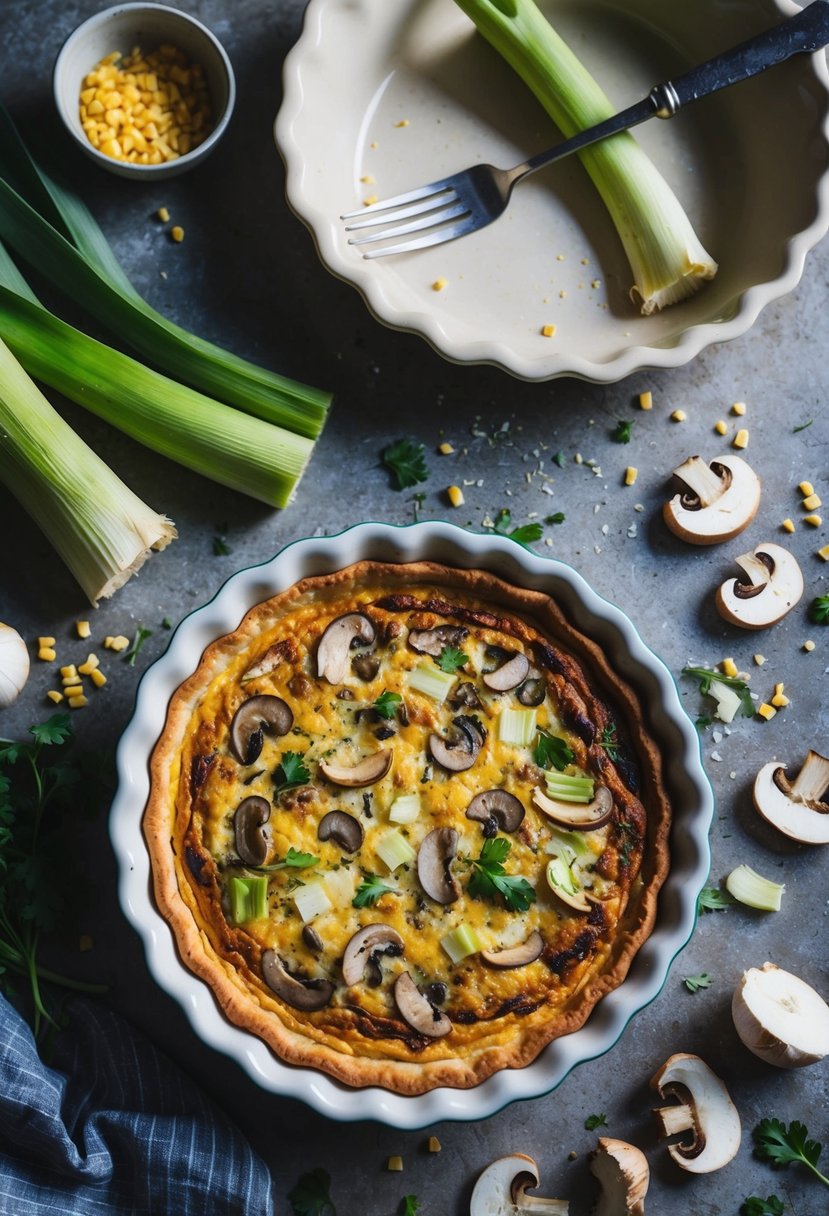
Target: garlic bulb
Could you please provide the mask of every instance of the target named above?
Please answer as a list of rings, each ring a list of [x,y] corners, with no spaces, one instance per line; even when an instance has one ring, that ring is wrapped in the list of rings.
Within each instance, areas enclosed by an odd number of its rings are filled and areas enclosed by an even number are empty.
[[[744,973],[733,994],[732,1013],[736,1031],[747,1048],[769,1064],[785,1068],[801,1067],[817,1062],[829,1054],[829,1006],[812,987],[794,975],[767,961],[761,968],[751,968]]]
[[[15,629],[0,622],[0,709],[6,708],[15,700],[25,684],[29,674],[29,658],[27,648],[23,639]]]

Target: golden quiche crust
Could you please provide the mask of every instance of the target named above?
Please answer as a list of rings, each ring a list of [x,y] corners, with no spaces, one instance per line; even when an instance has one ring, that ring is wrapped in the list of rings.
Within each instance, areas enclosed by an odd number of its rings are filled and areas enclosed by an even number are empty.
[[[363,561],[339,572],[306,579],[253,607],[235,632],[208,645],[195,672],[176,690],[151,761],[151,790],[143,821],[158,907],[170,925],[183,963],[208,984],[227,1019],[262,1038],[281,1060],[322,1070],[350,1086],[377,1085],[402,1094],[476,1085],[498,1070],[527,1066],[551,1040],[580,1028],[601,997],[618,986],[653,925],[658,891],[667,871],[670,812],[659,755],[636,693],[553,599],[484,573],[422,562],[399,565]],[[559,771],[607,803],[595,826],[571,830],[538,808]],[[254,714],[254,724],[235,745],[230,731],[238,709],[254,697],[276,698],[286,707],[276,727]],[[320,640],[331,623],[356,612],[363,636],[339,652],[340,671],[324,662],[335,628],[320,653]],[[512,817],[490,809],[479,819],[466,816],[473,797],[493,790],[508,796]],[[362,953],[354,935],[372,924],[386,926]],[[321,820],[334,811],[348,831],[318,835]],[[525,945],[525,962],[502,967],[496,954]],[[238,807],[249,799],[259,817],[243,831]],[[351,773],[371,756],[368,784],[349,784]],[[551,741],[553,758],[536,750],[539,741]]]

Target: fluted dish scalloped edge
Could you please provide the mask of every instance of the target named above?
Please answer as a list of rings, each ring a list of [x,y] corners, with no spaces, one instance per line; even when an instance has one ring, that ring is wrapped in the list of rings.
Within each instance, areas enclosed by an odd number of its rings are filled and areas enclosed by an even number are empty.
[[[735,250],[728,242],[743,241],[733,286],[707,285],[688,302],[667,309],[645,327],[636,314],[613,316],[614,330],[603,333],[608,321],[579,313],[580,350],[568,349],[566,327],[560,324],[553,340],[530,340],[527,313],[532,299],[532,333],[539,336],[543,321],[554,320],[554,297],[546,308],[540,305],[541,290],[510,297],[515,236],[504,217],[486,233],[439,247],[456,273],[447,277],[458,287],[456,248],[498,232],[498,240],[477,247],[469,263],[501,258],[505,288],[502,314],[486,288],[465,298],[455,317],[446,292],[429,291],[435,275],[434,249],[366,262],[349,244],[338,213],[360,204],[358,191],[378,190],[381,197],[459,169],[477,159],[499,160],[491,145],[499,133],[479,122],[480,139],[456,148],[453,161],[437,163],[420,149],[409,158],[405,180],[393,180],[394,190],[360,185],[358,161],[366,141],[366,127],[399,66],[389,47],[396,28],[424,7],[423,0],[399,0],[394,6],[359,0],[338,8],[338,0],[309,0],[301,36],[287,56],[283,67],[283,98],[275,124],[275,139],[286,168],[286,197],[292,209],[310,230],[320,259],[332,274],[355,286],[376,318],[392,327],[420,334],[439,353],[453,362],[492,364],[524,380],[542,381],[568,375],[596,383],[613,383],[643,369],[681,367],[709,346],[744,335],[767,305],[795,288],[803,274],[806,256],[829,229],[829,74],[823,52],[794,59],[802,98],[802,123],[781,120],[764,165],[775,177],[776,149],[800,140],[803,178],[795,187],[814,201],[812,218],[794,231],[775,229],[777,185],[769,179],[769,196],[758,207],[771,227],[767,244],[774,249],[774,266],[755,258],[754,233],[738,222],[721,232],[721,279]],[[746,2],[744,33],[739,2],[718,13],[736,26],[735,43],[763,28],[763,14]],[[717,95],[730,108],[739,89],[762,87],[771,114],[778,81],[771,73]],[[759,145],[764,120],[744,121],[734,127],[746,144],[734,147],[734,164],[744,165],[746,146]],[[683,45],[683,34],[673,27],[682,0],[668,0],[659,7],[665,18],[665,43]],[[334,17],[342,23],[347,12],[354,40],[349,57],[342,26],[334,47],[325,26]],[[331,84],[332,55],[354,73],[353,90]],[[766,0],[769,13],[788,17],[800,10],[793,0]],[[370,70],[376,70],[377,96],[354,100]],[[674,166],[674,178],[689,183],[697,167],[691,162]],[[703,14],[693,19],[701,38],[717,23]],[[808,178],[817,134],[822,145],[822,162]],[[730,195],[714,202],[713,214],[734,210]],[[757,198],[756,182],[745,180],[745,198]],[[329,137],[331,115],[336,113],[337,141]],[[654,137],[640,127],[636,137],[645,142]],[[413,97],[409,106],[415,115],[423,98]],[[726,48],[716,43],[697,59]],[[455,99],[450,99],[450,115],[461,112]],[[754,146],[755,160],[762,162],[762,148]],[[554,246],[546,251],[547,260],[555,259]],[[719,0],[708,0],[713,16]],[[376,60],[371,59],[373,40],[377,43]],[[587,332],[595,324],[595,344]],[[538,151],[544,142],[520,152]],[[537,210],[530,219],[543,222]],[[520,191],[510,205],[514,213]]]
[[[559,560],[541,557],[506,538],[469,533],[448,523],[428,522],[405,526],[363,523],[334,536],[295,540],[269,561],[234,574],[212,600],[186,617],[176,630],[165,653],[146,671],[139,685],[134,712],[117,748],[118,786],[108,825],[119,868],[119,897],[126,916],[143,939],[149,969],[159,985],[180,1003],[198,1036],[210,1046],[234,1059],[265,1090],[302,1100],[319,1112],[339,1121],[376,1120],[401,1129],[421,1128],[443,1120],[470,1121],[488,1116],[517,1100],[543,1096],[561,1083],[575,1065],[605,1053],[617,1042],[631,1018],[659,994],[674,958],[691,936],[696,921],[697,899],[710,871],[708,832],[713,816],[713,795],[702,765],[698,734],[681,707],[676,684],[668,669],[645,645],[626,614],[592,590],[580,574]],[[317,1071],[283,1064],[262,1041],[224,1019],[210,989],[180,962],[171,931],[153,902],[150,862],[140,826],[149,791],[149,757],[162,730],[171,693],[193,672],[206,645],[233,630],[252,606],[303,578],[343,568],[363,559],[398,563],[427,560],[461,568],[483,568],[515,584],[548,593],[570,610],[578,608],[580,628],[603,645],[615,666],[648,701],[653,735],[669,760],[665,777],[674,811],[670,872],[660,893],[655,929],[639,951],[623,984],[603,999],[580,1030],[552,1043],[525,1069],[497,1073],[472,1090],[437,1089],[419,1096],[400,1096],[378,1088],[352,1089]]]

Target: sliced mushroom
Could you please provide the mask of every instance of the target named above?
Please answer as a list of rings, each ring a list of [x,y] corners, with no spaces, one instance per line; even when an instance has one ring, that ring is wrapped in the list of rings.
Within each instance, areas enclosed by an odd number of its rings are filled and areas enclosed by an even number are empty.
[[[316,929],[310,924],[304,924],[301,935],[302,940],[308,949],[317,954],[322,953],[324,946],[323,941]]]
[[[741,1125],[739,1115],[724,1084],[698,1055],[678,1053],[671,1056],[652,1078],[649,1084],[664,1098],[676,1097],[679,1103],[654,1110],[662,1138],[681,1133],[690,1132],[690,1137],[668,1145],[668,1153],[680,1167],[691,1173],[707,1173],[723,1167],[737,1154],[741,1139]]]
[[[484,836],[494,835],[498,828],[505,832],[515,832],[525,817],[525,808],[516,796],[500,788],[495,788],[477,793],[470,802],[466,812],[466,818],[484,824]]]
[[[443,1037],[452,1030],[452,1021],[438,1009],[420,992],[409,971],[403,971],[398,977],[394,986],[394,995],[398,1010],[405,1021],[418,1033],[431,1038]]]
[[[829,1007],[817,991],[797,976],[767,961],[761,968],[751,968],[744,972],[732,996],[732,1016],[737,1033],[743,1043],[750,1051],[770,1065],[786,1069],[808,1066],[824,1059],[829,1053]]]
[[[296,978],[289,973],[275,951],[270,949],[263,952],[261,961],[263,978],[271,990],[293,1008],[308,1011],[319,1010],[328,1004],[336,987],[332,982],[321,979],[308,980]]]
[[[377,962],[377,956],[384,954],[398,956],[404,952],[404,941],[400,934],[391,926],[381,923],[372,923],[359,930],[351,937],[344,952],[342,968],[344,981],[349,987],[358,983],[363,979],[368,964]]]
[[[594,830],[604,826],[610,820],[613,810],[613,797],[609,788],[603,785],[596,785],[593,800],[586,804],[566,803],[555,800],[545,795],[538,787],[533,790],[533,804],[545,815],[558,825],[571,830],[582,831]]]
[[[481,702],[474,684],[468,681],[462,681],[457,684],[448,697],[449,703],[454,707],[464,707],[472,709],[476,709],[481,708]]]
[[[363,654],[353,658],[351,663],[352,669],[359,678],[366,683],[371,682],[376,676],[379,670],[380,664],[380,658],[372,654]]]
[[[498,667],[493,671],[484,674],[482,678],[485,685],[493,691],[501,692],[510,690],[521,685],[528,675],[530,666],[529,661],[522,652],[514,652]]]
[[[734,560],[744,572],[747,579],[731,579],[721,585],[716,592],[716,608],[726,621],[746,629],[754,630],[768,627],[780,620],[797,604],[803,594],[804,582],[801,570],[795,558],[788,551],[773,543],[767,542],[759,545],[750,553],[738,557]]]
[[[591,898],[587,892],[576,883],[570,866],[561,857],[553,857],[548,863],[545,872],[548,884],[555,895],[568,906],[579,912],[585,913],[591,910]]]
[[[693,544],[708,545],[731,539],[747,527],[756,514],[760,499],[760,480],[744,460],[734,455],[722,455],[708,463],[698,456],[692,456],[673,472],[684,483],[687,490],[674,496],[663,508],[663,516],[669,529],[681,539]]]
[[[445,647],[460,647],[468,635],[468,630],[461,626],[454,626],[443,624],[430,629],[416,630],[410,630],[407,641],[410,647],[417,652],[427,654],[438,658]]]
[[[601,1190],[598,1200],[591,1212],[591,1216],[644,1216],[644,1202],[649,1184],[649,1167],[645,1155],[635,1146],[617,1139],[601,1137],[590,1159],[590,1170],[599,1182]]]
[[[451,875],[449,867],[457,852],[458,834],[456,830],[451,828],[436,828],[424,838],[419,848],[417,858],[417,873],[421,885],[428,896],[444,906],[456,901],[460,894],[460,886],[456,879]]]
[[[241,677],[241,682],[244,683],[271,672],[281,663],[289,660],[295,653],[293,645],[289,640],[283,640],[270,646],[261,657],[245,670]]]
[[[240,803],[233,816],[236,852],[244,863],[256,867],[264,865],[268,850],[267,838],[263,829],[271,815],[271,804],[262,796],[249,796]]]
[[[539,1186],[539,1175],[536,1163],[531,1157],[519,1153],[495,1160],[483,1171],[476,1182],[470,1201],[470,1216],[526,1216],[530,1213],[537,1213],[546,1216],[569,1216],[569,1203],[564,1200],[527,1195],[527,1190]]]
[[[539,705],[544,701],[547,689],[545,680],[540,676],[530,675],[519,687],[516,694],[517,698],[522,705],[533,707]]]
[[[475,763],[486,736],[485,729],[475,718],[461,715],[453,719],[449,737],[445,739],[436,734],[431,734],[428,743],[430,754],[435,761],[450,771],[465,771]]]
[[[286,734],[293,726],[293,713],[285,701],[278,697],[270,695],[259,695],[249,698],[240,705],[233,717],[230,728],[230,750],[240,763],[248,765],[255,762],[262,750],[264,733],[280,736]]]
[[[521,967],[533,962],[539,957],[543,949],[543,940],[540,933],[535,929],[521,945],[497,951],[485,950],[480,951],[480,956],[485,962],[494,967],[504,969]]]
[[[319,763],[319,771],[329,781],[339,786],[355,788],[371,785],[382,779],[388,772],[392,764],[393,754],[390,749],[382,749],[365,757],[354,766],[350,767],[324,762]]]
[[[364,837],[364,831],[362,826],[356,818],[341,810],[334,810],[325,814],[318,824],[317,835],[320,841],[334,840],[345,852],[354,853],[361,847]]]
[[[760,815],[786,836],[805,844],[829,844],[829,759],[810,749],[801,770],[793,782],[789,783],[785,775],[786,765],[775,761],[767,763],[756,776],[753,789],[754,805]]]
[[[353,612],[338,617],[328,625],[319,642],[317,653],[317,675],[332,684],[340,684],[346,676],[351,648],[361,645],[368,646],[376,642],[376,630],[370,619],[362,613]]]

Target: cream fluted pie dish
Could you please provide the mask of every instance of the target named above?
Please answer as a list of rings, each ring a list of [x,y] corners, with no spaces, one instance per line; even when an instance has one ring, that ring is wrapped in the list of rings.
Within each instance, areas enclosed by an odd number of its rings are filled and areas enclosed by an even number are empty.
[[[158,910],[188,971],[206,983],[221,1018],[291,1076],[299,1066],[341,1094],[367,1087],[390,1097],[379,1114],[403,1126],[440,1110],[452,1117],[439,1095],[484,1089],[543,1060],[549,1045],[576,1040],[597,1005],[624,989],[630,968],[654,936],[664,958],[657,916],[659,890],[670,877],[677,752],[654,730],[636,662],[619,662],[603,609],[617,613],[594,596],[600,617],[580,608],[580,578],[512,543],[471,536],[444,525],[356,528],[339,539],[359,560],[327,568],[319,558],[299,564],[315,573],[277,578],[280,560],[241,575],[248,601],[228,632],[217,632],[173,692],[153,751],[143,828]],[[699,820],[711,812],[701,774],[680,776],[679,810],[690,793]],[[618,1027],[611,1011],[598,1036],[588,1034],[590,1055]],[[678,861],[704,881],[705,849]],[[243,607],[232,579],[207,612],[228,595]],[[315,550],[336,543],[324,540],[299,543]]]

